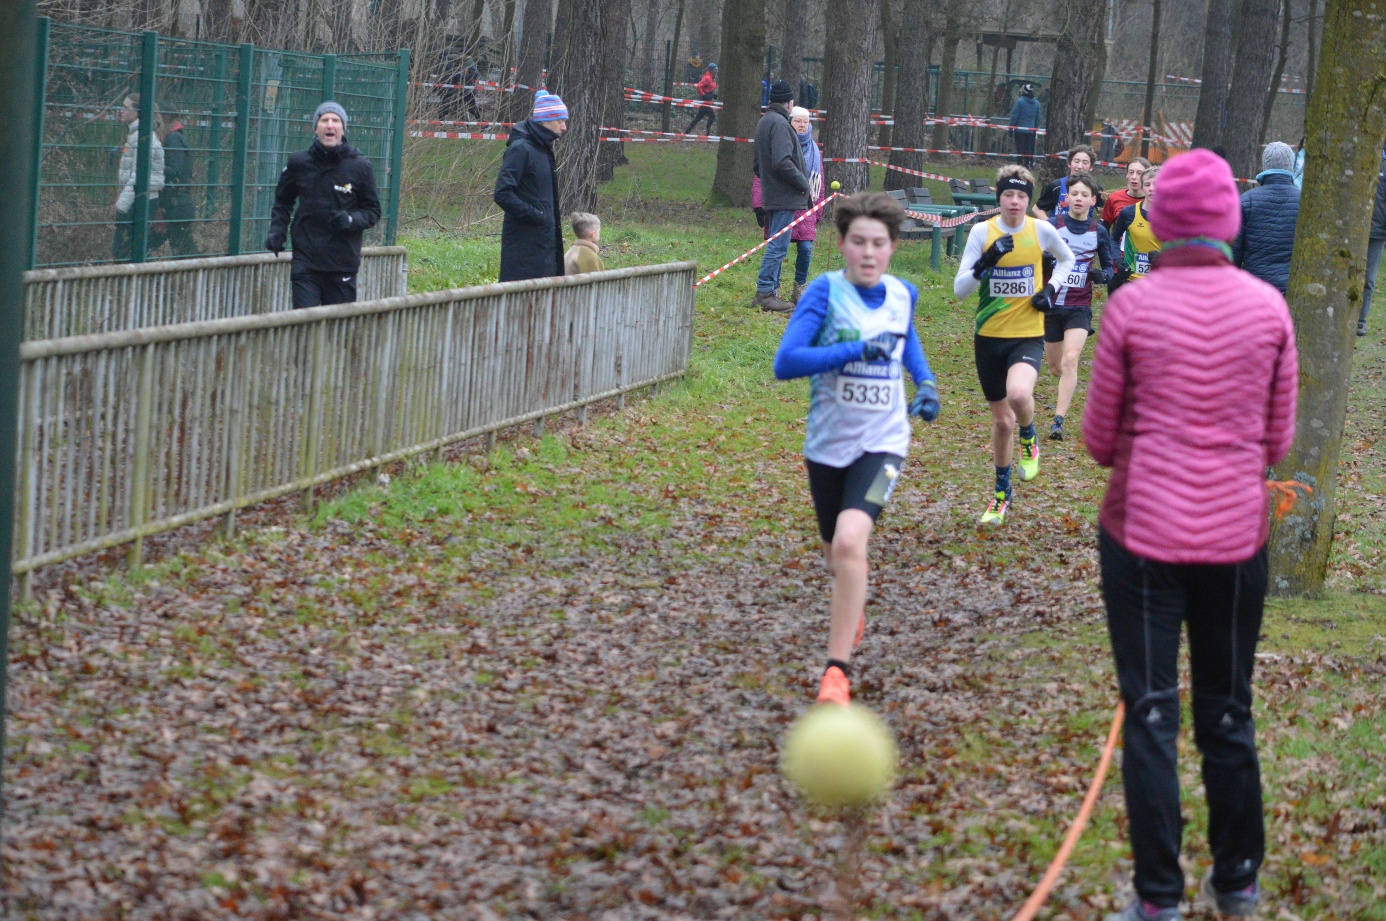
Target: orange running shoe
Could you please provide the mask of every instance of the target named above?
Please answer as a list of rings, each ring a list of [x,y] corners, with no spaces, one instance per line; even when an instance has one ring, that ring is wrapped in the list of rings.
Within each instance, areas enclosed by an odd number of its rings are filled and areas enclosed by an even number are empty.
[[[847,706],[850,702],[850,689],[848,680],[842,669],[837,666],[830,666],[823,674],[817,699],[819,703],[832,703]]]
[[[853,647],[854,651],[863,639],[866,626],[866,615],[864,609],[854,638]]]

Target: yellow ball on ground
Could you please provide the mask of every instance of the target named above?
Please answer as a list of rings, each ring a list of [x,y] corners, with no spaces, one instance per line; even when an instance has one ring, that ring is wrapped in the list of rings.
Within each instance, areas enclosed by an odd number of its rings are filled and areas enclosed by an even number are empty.
[[[841,183],[835,180],[831,182],[830,187],[832,191],[838,191],[841,187]]]
[[[863,807],[879,800],[892,784],[895,773],[897,750],[890,731],[879,718],[865,708],[855,705],[820,704],[815,706],[796,721],[789,731],[782,750],[781,767],[787,778],[811,803],[830,808]]]

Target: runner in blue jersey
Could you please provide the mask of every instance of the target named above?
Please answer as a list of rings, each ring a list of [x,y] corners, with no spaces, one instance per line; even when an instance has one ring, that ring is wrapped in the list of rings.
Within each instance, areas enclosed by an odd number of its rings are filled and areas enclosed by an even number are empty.
[[[1076,389],[1078,364],[1085,343],[1092,330],[1093,283],[1105,283],[1110,280],[1115,257],[1110,236],[1098,218],[1096,210],[1099,190],[1095,181],[1085,175],[1068,178],[1067,208],[1053,215],[1051,222],[1074,254],[1074,263],[1066,278],[1053,278],[1056,293],[1051,311],[1045,315],[1045,354],[1050,371],[1059,379],[1053,422],[1049,434],[1050,440],[1064,440],[1064,420]]]
[[[848,676],[850,654],[864,633],[868,573],[867,546],[874,522],[894,492],[910,442],[909,414],[932,422],[941,410],[934,378],[911,320],[918,295],[913,285],[886,273],[904,217],[903,207],[883,193],[853,195],[838,204],[833,216],[846,269],[817,277],[806,288],[784,333],[774,363],[775,376],[782,380],[810,376],[811,387],[804,455],[826,563],[833,576],[827,667],[821,680],[818,700],[846,705],[851,697]],[[902,368],[908,371],[916,386],[914,398],[906,405]]]

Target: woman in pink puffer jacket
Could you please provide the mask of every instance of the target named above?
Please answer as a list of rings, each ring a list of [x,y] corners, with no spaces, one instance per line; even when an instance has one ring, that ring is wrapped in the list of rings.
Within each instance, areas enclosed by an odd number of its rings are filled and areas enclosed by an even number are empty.
[[[1099,548],[1109,632],[1126,715],[1122,764],[1134,859],[1135,897],[1119,921],[1174,921],[1186,885],[1179,861],[1182,828],[1176,749],[1179,724],[1178,659],[1181,628],[1187,624],[1191,654],[1194,734],[1202,758],[1213,866],[1203,878],[1202,894],[1226,916],[1251,917],[1259,900],[1258,876],[1265,845],[1259,768],[1251,712],[1251,680],[1267,585],[1268,494],[1265,469],[1283,459],[1294,437],[1298,359],[1287,303],[1276,289],[1231,265],[1229,242],[1237,236],[1241,213],[1235,182],[1226,161],[1207,150],[1196,150],[1171,158],[1156,181],[1159,193],[1148,220],[1164,246],[1156,268],[1142,284],[1122,287],[1106,305],[1082,422],[1086,446],[1099,464],[1113,468],[1100,516]]]

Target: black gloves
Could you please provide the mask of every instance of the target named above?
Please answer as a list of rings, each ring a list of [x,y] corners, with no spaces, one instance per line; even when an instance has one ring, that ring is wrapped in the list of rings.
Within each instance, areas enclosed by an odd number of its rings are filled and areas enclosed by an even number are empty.
[[[265,249],[278,255],[284,250],[286,240],[284,232],[279,230],[271,230],[267,236],[264,243]]]
[[[926,380],[918,384],[915,394],[909,406],[908,411],[910,415],[917,416],[926,422],[934,422],[940,413],[941,407],[935,383]]]
[[[1046,284],[1039,292],[1032,296],[1031,301],[1031,305],[1036,309],[1043,313],[1047,313],[1054,308],[1053,299],[1056,290],[1052,284]]]
[[[864,341],[861,356],[863,361],[873,362],[891,359],[896,342],[900,337],[893,333],[883,333]]]
[[[763,208],[757,207],[754,211],[757,223],[760,228],[765,228],[768,220],[766,211]]]
[[[980,279],[984,273],[995,267],[1003,257],[1014,249],[1014,241],[1012,235],[1006,234],[995,241],[983,254],[974,265],[972,272],[975,278]]]
[[[351,213],[347,211],[342,211],[335,214],[332,220],[333,227],[337,230],[342,232],[346,232],[351,230],[353,226],[353,217]]]

